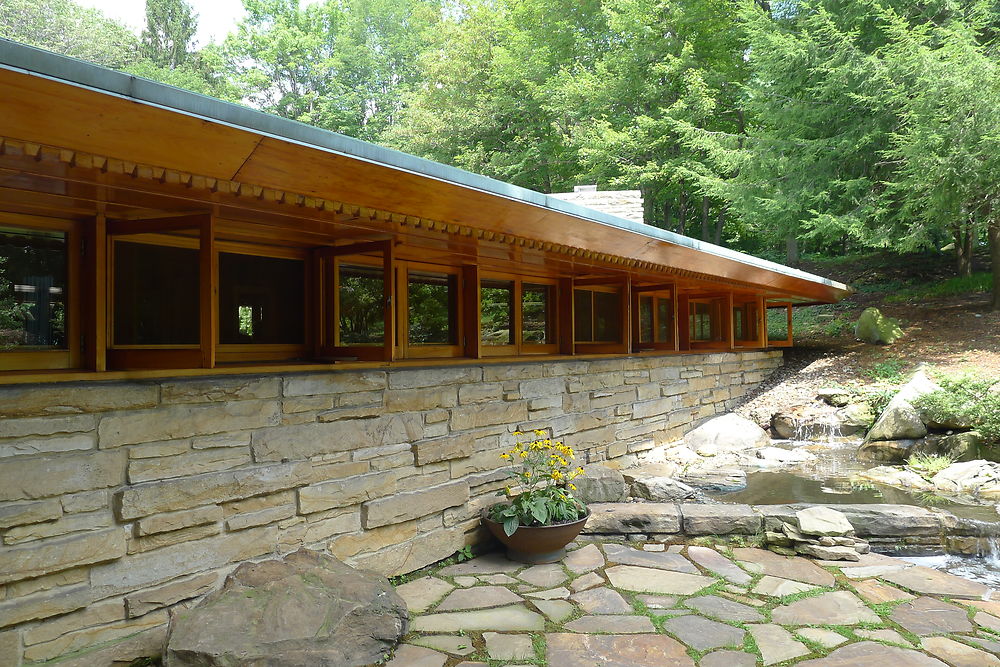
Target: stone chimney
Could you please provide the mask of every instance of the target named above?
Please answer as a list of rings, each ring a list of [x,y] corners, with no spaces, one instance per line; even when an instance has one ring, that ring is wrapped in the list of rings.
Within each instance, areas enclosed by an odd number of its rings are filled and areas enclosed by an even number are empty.
[[[580,185],[574,187],[574,192],[554,193],[549,196],[640,223],[644,222],[643,199],[640,190],[612,191],[598,191],[597,185]]]

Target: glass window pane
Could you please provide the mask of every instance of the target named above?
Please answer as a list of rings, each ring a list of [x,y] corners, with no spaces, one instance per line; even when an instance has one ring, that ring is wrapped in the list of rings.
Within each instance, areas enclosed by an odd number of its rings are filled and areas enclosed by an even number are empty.
[[[480,294],[481,304],[481,341],[483,345],[514,345],[513,311],[514,293],[514,281],[482,280]]]
[[[65,232],[28,230],[17,228],[0,228],[0,349],[33,347],[66,348],[67,239]]]
[[[303,260],[266,257],[229,253],[219,253],[219,311],[220,343],[225,344],[301,344],[305,343],[304,312],[305,267]]]
[[[120,345],[197,345],[199,341],[199,251],[195,249],[153,245],[119,241],[114,243],[114,343]]]
[[[457,276],[449,274],[410,272],[408,278],[408,300],[409,344],[432,344],[457,345],[457,317],[458,291]]]
[[[339,322],[340,345],[383,345],[385,324],[384,313],[384,290],[383,269],[374,267],[356,266],[341,264],[339,268]]]
[[[590,342],[594,341],[593,316],[593,292],[588,290],[583,290],[579,289],[574,291],[574,307],[575,341]]]
[[[707,303],[696,303],[691,304],[692,309],[691,320],[691,329],[690,336],[692,340],[701,341],[709,341],[712,337],[712,324],[711,305]]]
[[[671,299],[661,298],[657,298],[657,342],[668,343],[673,341],[673,305]]]
[[[598,292],[594,291],[594,326],[595,340],[603,342],[621,342],[621,314],[620,297],[617,292]]]
[[[787,340],[789,336],[787,316],[787,308],[783,306],[781,307],[768,307],[767,312],[767,336],[769,341],[783,341]]]
[[[640,295],[639,298],[639,343],[648,343],[653,342],[653,330],[654,326],[653,319],[653,297]]]
[[[746,336],[744,320],[744,310],[738,307],[733,309],[733,315],[734,337],[737,340],[745,340]]]
[[[552,332],[552,308],[554,291],[551,285],[542,285],[523,283],[522,288],[522,338],[524,343],[551,344],[555,342]]]

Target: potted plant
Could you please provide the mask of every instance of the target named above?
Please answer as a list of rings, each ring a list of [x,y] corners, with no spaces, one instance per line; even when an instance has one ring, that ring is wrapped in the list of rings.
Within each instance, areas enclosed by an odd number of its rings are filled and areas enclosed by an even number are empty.
[[[509,485],[497,495],[504,495],[509,499],[483,510],[483,521],[494,536],[506,546],[509,559],[529,563],[548,563],[557,561],[565,555],[565,546],[578,535],[589,517],[589,511],[584,504],[573,497],[571,491],[576,490],[572,482],[584,470],[571,464],[575,456],[572,448],[549,438],[545,430],[535,430],[530,434],[515,432],[518,442],[513,448],[500,454],[501,458],[511,463],[512,467],[506,471],[516,484],[516,490]]]

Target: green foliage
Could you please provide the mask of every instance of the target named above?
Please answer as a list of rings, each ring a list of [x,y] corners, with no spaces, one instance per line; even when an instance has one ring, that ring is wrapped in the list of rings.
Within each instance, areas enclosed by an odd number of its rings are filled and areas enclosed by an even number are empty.
[[[512,468],[506,470],[507,475],[516,482],[521,491],[515,493],[510,486],[497,494],[509,496],[510,501],[492,506],[489,511],[489,518],[503,525],[504,532],[510,537],[520,526],[546,525],[576,520],[585,514],[585,507],[569,493],[576,488],[570,481],[582,473],[583,469],[572,465],[575,455],[572,449],[560,442],[549,439],[544,430],[534,430],[533,439],[518,442],[512,449],[499,455],[505,460],[513,462]],[[515,431],[516,438],[525,434]]]
[[[889,359],[884,361],[873,364],[871,368],[864,370],[863,374],[873,380],[894,383],[900,383],[903,379],[904,362],[898,359]]]
[[[141,36],[143,55],[156,66],[175,69],[184,64],[190,54],[192,43],[197,27],[197,18],[186,0],[146,0],[146,27]]]
[[[912,402],[924,418],[940,423],[954,422],[964,424],[979,431],[987,442],[1000,442],[1000,392],[996,388],[998,381],[994,378],[985,378],[974,375],[946,376],[937,379],[942,389],[919,397]]]
[[[907,460],[907,465],[910,469],[919,474],[926,479],[929,479],[939,472],[951,465],[955,461],[951,457],[943,455],[923,454],[913,454]]]
[[[894,291],[895,293],[888,295],[885,300],[891,302],[921,301],[932,298],[956,296],[984,293],[988,293],[992,285],[993,273],[981,272],[967,277],[954,277],[946,280]]]
[[[6,279],[4,272],[4,265],[7,260],[7,257],[0,257],[0,350],[11,348],[20,341],[24,318],[29,314],[30,304],[19,304],[14,296],[12,283]]]

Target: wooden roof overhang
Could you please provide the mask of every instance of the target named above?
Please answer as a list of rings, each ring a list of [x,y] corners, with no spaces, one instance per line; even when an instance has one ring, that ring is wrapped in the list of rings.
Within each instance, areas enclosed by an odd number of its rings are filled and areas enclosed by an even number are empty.
[[[489,269],[531,264],[571,275],[622,273],[644,281],[669,280],[696,285],[707,283],[796,303],[833,303],[851,292],[845,285],[771,262],[558,200],[549,196],[318,129],[0,39],[0,198],[8,209],[27,213],[59,210],[68,215],[88,215],[96,210],[121,219],[141,219],[211,209],[230,222],[222,230],[232,238],[253,238],[259,228],[280,227],[287,242],[305,244],[322,239],[397,238],[422,257],[469,257]]]

